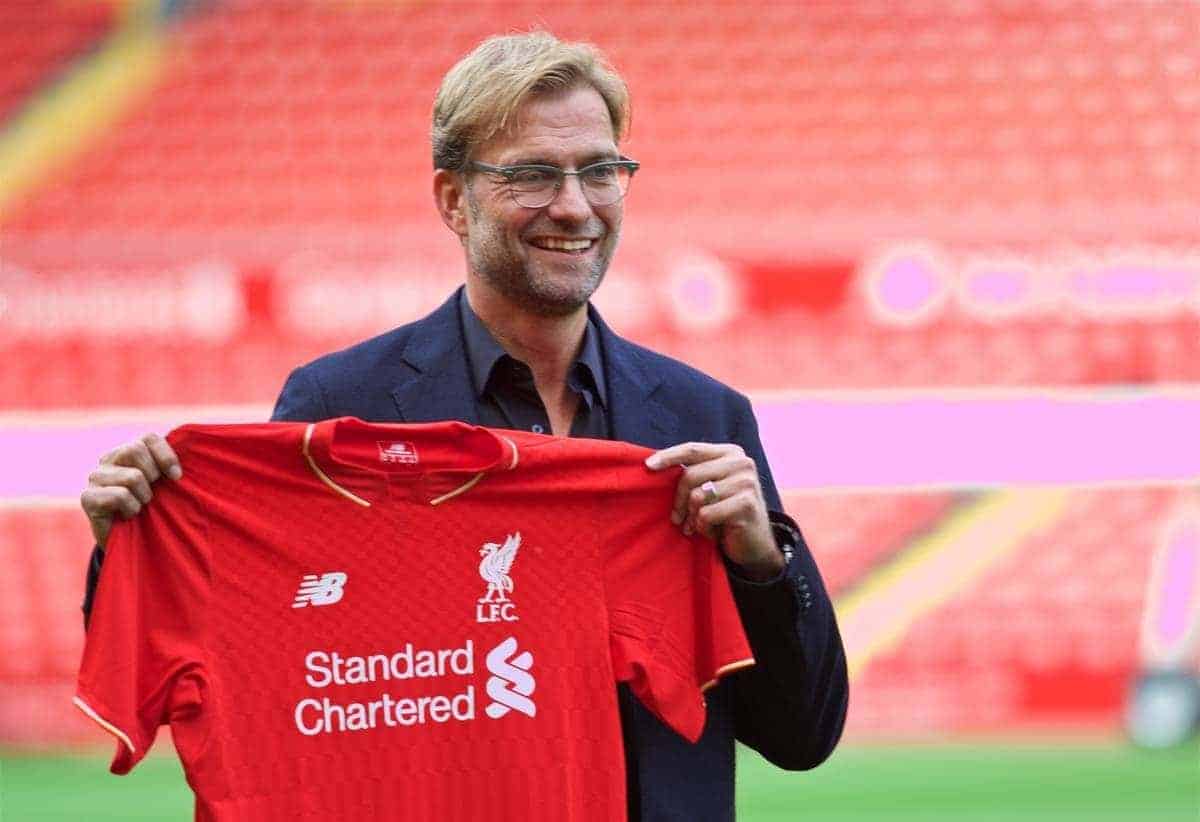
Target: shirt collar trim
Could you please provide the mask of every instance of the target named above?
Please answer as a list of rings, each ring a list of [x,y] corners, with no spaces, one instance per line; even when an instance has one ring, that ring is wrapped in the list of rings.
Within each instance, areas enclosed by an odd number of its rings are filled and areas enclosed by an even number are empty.
[[[431,505],[438,505],[469,491],[489,472],[514,470],[519,465],[519,449],[512,439],[486,428],[458,422],[422,424],[371,424],[350,416],[307,425],[302,436],[301,451],[312,473],[329,489],[341,497],[364,507],[371,507],[371,502],[354,490],[377,488],[391,476],[411,476],[414,480],[423,476],[442,476],[469,473],[475,476],[448,492],[429,500]],[[436,468],[393,471],[366,466],[338,455],[338,442],[356,437],[359,448],[363,439],[386,442],[395,440],[414,444],[414,453],[431,452],[435,454]]]

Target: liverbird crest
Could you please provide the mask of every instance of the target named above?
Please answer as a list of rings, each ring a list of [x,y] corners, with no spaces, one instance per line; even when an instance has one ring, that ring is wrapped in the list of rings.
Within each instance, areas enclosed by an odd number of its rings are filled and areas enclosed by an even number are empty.
[[[503,544],[495,543],[485,543],[480,550],[482,558],[479,567],[480,576],[488,585],[485,595],[478,602],[504,602],[508,600],[507,594],[513,591],[513,581],[509,574],[521,543],[521,536],[518,532],[508,536]]]

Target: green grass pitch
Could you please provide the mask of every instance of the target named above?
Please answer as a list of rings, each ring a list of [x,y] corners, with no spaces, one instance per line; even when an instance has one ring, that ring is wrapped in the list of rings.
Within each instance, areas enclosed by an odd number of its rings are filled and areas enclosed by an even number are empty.
[[[827,764],[810,773],[788,773],[772,768],[751,751],[741,751],[738,775],[739,822],[782,822],[796,820],[827,822],[946,822],[964,820],[984,822],[1117,822],[1196,822],[1200,817],[1200,749],[1196,745],[1165,752],[1143,752],[1111,745],[994,745],[844,746]],[[0,822],[170,822],[191,820],[191,796],[174,755],[153,755],[126,778],[107,774],[107,760],[101,755],[25,755],[0,750]]]

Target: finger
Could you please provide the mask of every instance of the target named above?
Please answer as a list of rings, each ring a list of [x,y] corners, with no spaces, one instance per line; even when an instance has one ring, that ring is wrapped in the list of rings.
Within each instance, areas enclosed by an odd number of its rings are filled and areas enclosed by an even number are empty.
[[[127,489],[143,504],[149,502],[153,495],[150,483],[143,472],[139,468],[116,465],[102,465],[93,470],[88,477],[89,487],[123,487]]]
[[[687,510],[684,516],[686,534],[699,529],[698,514],[705,507],[717,504],[728,499],[736,498],[748,501],[752,507],[762,507],[765,516],[765,504],[758,478],[756,473],[742,471],[726,477],[718,481],[709,480],[692,490],[687,499]]]
[[[753,460],[743,454],[728,454],[724,456],[687,467],[676,488],[676,494],[671,512],[671,521],[678,524],[691,514],[705,502],[703,492],[696,498],[697,490],[706,482],[722,481],[739,478],[741,484],[736,487],[727,483],[718,490],[722,497],[730,496],[739,487],[751,485],[758,481],[758,471]]]
[[[671,505],[671,522],[678,524],[684,521],[690,511],[695,510],[695,506],[691,504],[691,498],[697,493],[697,489],[706,482],[723,478],[730,471],[731,465],[724,457],[699,463],[685,469],[678,482]]]
[[[700,530],[698,513],[705,507],[718,504],[734,495],[736,491],[735,480],[726,479],[720,481],[708,480],[691,490],[685,500],[685,509],[683,515],[685,535]]]
[[[715,504],[734,495],[736,490],[734,478],[723,480],[708,480],[691,490],[687,500],[689,512],[694,513],[704,506]]]
[[[143,502],[150,502],[150,484],[158,479],[162,474],[146,446],[141,442],[123,445],[104,458],[100,465],[88,477],[88,481],[96,485],[123,485],[129,488],[140,486],[140,482],[129,472],[137,473],[146,483],[146,494],[138,493]]]
[[[717,530],[727,525],[740,523],[748,519],[754,510],[754,498],[751,492],[744,490],[725,498],[721,498],[718,502],[701,506],[694,515],[694,529],[710,538],[714,538]]]
[[[127,487],[120,486],[89,487],[80,496],[81,505],[87,515],[95,544],[105,548],[114,517],[118,515],[127,520],[140,512],[142,504]]]
[[[732,451],[740,452],[741,448],[732,444],[720,444],[688,442],[657,451],[646,458],[645,463],[652,470],[658,470],[677,465],[688,465],[716,458]]]
[[[161,476],[161,472],[147,446],[140,439],[123,445],[102,457],[100,461],[100,466],[123,466],[137,469],[145,475],[150,482],[156,481]]]
[[[141,511],[143,505],[128,488],[121,486],[88,487],[81,496],[81,504],[85,512],[93,523],[107,519],[119,514],[125,518],[133,517]]]
[[[155,433],[150,433],[143,436],[142,441],[148,449],[161,472],[174,480],[179,480],[182,476],[182,468],[176,454],[166,439]]]

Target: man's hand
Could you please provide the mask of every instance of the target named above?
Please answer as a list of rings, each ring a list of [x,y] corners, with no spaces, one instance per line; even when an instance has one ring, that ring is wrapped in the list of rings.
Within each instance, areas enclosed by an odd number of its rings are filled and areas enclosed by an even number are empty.
[[[745,576],[758,580],[770,580],[784,569],[784,558],[774,539],[755,462],[736,444],[683,443],[657,452],[646,459],[646,465],[654,471],[677,465],[684,465],[684,472],[677,487],[671,520],[682,527],[685,534],[699,532],[718,541],[729,560],[738,565]]]
[[[87,487],[81,494],[81,505],[87,516],[97,545],[104,548],[115,515],[119,513],[125,519],[135,516],[152,497],[151,485],[165,475],[176,481],[183,475],[176,453],[161,436],[152,433],[118,447],[101,458],[98,467],[89,474]]]

